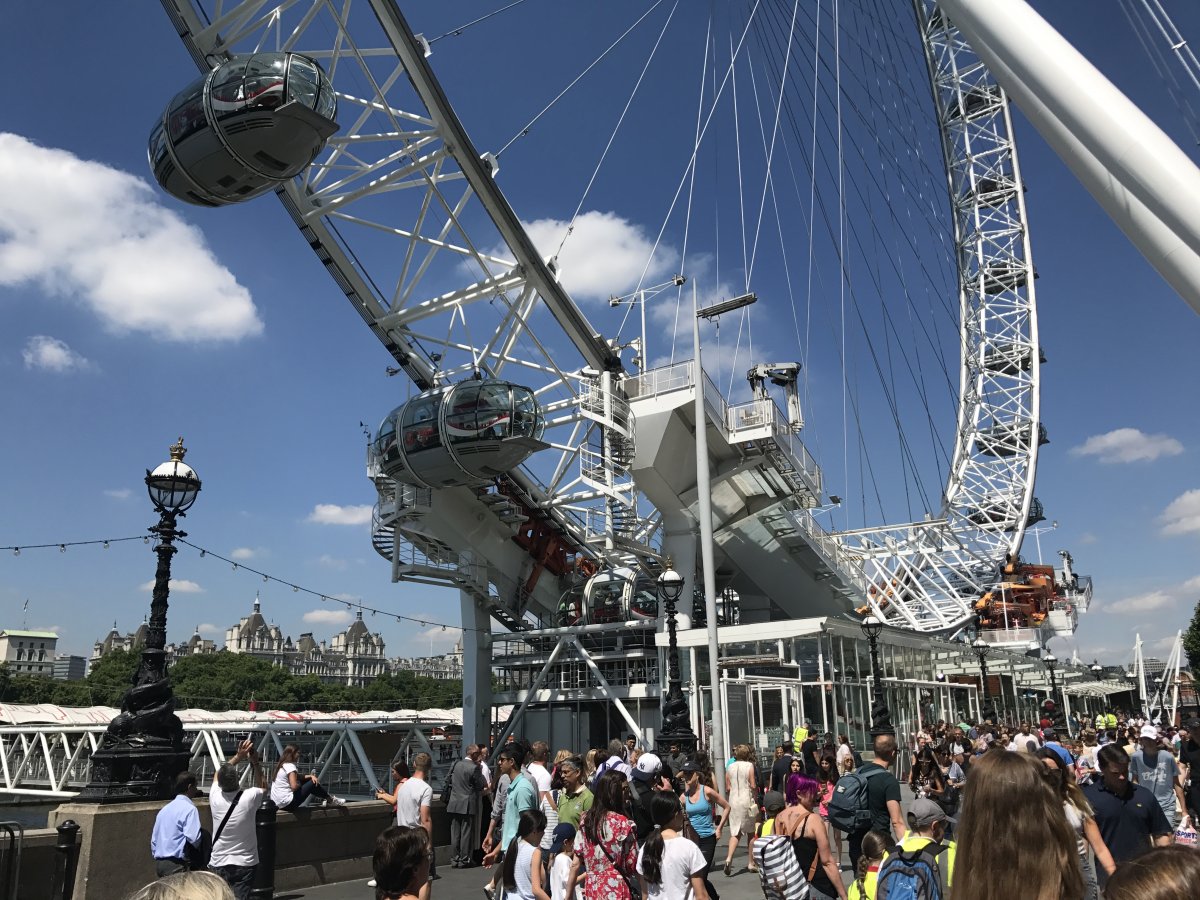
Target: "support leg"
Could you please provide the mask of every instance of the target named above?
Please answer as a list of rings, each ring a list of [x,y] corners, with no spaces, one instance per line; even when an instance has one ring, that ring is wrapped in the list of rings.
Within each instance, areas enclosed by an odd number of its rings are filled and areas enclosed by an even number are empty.
[[[492,707],[490,618],[486,610],[467,591],[460,591],[463,657],[463,741],[490,744],[490,720]]]

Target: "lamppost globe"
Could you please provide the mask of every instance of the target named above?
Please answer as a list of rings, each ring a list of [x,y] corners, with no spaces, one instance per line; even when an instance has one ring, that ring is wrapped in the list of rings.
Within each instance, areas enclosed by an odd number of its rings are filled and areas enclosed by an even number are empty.
[[[883,628],[883,622],[877,617],[873,615],[868,615],[861,622],[861,629],[866,637],[872,641],[878,638],[882,632]]]
[[[194,469],[183,461],[186,451],[182,437],[169,448],[170,459],[147,473],[145,481],[150,499],[158,513],[168,512],[177,515],[182,515],[194,504],[201,487],[201,482]]]
[[[684,580],[682,576],[669,566],[659,575],[657,581],[659,589],[664,599],[673,602],[678,601],[684,588]]]
[[[1092,665],[1089,667],[1092,674],[1097,681],[1103,680],[1103,667],[1095,660]]]
[[[977,638],[971,645],[976,653],[980,655],[983,655],[987,653],[989,648],[989,644],[981,638]]]
[[[1049,652],[1043,659],[1044,662],[1051,671],[1054,670],[1058,661],[1056,656]]]

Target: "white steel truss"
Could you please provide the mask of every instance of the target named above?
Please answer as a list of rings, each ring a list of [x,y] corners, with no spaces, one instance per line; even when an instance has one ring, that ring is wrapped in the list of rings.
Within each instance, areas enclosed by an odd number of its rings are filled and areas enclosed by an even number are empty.
[[[161,0],[196,65],[205,72],[232,55],[263,50],[300,52],[320,62],[338,95],[340,130],[309,169],[276,191],[286,211],[341,290],[417,388],[429,389],[474,376],[496,377],[531,386],[547,416],[546,449],[476,499],[503,523],[527,509],[543,511],[579,550],[612,562],[654,556],[659,519],[628,476],[635,432],[621,385],[621,357],[591,325],[558,282],[555,259],[542,258],[497,184],[498,160],[474,146],[429,67],[430,44],[410,30],[394,0],[215,0],[210,11],[197,0]],[[1042,431],[1037,393],[1040,361],[1028,229],[1007,98],[934,0],[913,0],[943,141],[960,271],[961,375],[957,433],[941,520],[837,536],[844,577],[887,622],[923,631],[951,631],[968,621],[973,601],[992,581],[1005,555],[1017,551],[1035,503],[1031,490]],[[436,501],[374,475],[380,498],[375,511],[374,546],[393,564],[393,577],[456,585],[476,595],[505,625],[518,626],[526,603],[516,577],[486,560],[470,559],[421,526],[422,513]],[[821,495],[805,465],[783,473],[809,506]]]
[[[1033,494],[1038,448],[1047,438],[1040,420],[1039,391],[1040,364],[1033,270],[1023,193],[1007,96],[934,0],[914,0],[914,8],[926,55],[945,160],[958,256],[961,360],[958,424],[940,520],[844,533],[838,537],[860,562],[871,583],[866,601],[874,613],[892,624],[924,631],[952,632],[972,619],[974,601],[994,582],[1006,555],[1018,553],[1026,525],[1041,514]]]

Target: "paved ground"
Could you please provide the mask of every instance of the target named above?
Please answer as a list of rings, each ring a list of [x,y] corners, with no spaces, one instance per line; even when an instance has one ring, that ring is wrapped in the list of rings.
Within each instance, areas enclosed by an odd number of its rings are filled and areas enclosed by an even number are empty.
[[[432,900],[484,900],[482,885],[490,878],[489,871],[480,868],[457,870],[446,867],[438,871],[441,876],[434,884]],[[739,862],[732,877],[727,877],[719,870],[711,878],[722,900],[761,900],[762,892],[757,874],[745,871],[745,853],[743,849],[735,858]],[[374,897],[374,890],[367,887],[365,879],[290,892],[280,892],[275,895],[275,900],[351,900],[367,900]],[[844,869],[843,875],[847,884],[850,880],[850,873]],[[848,867],[848,856],[843,853],[843,865]],[[724,843],[718,852],[724,852]]]

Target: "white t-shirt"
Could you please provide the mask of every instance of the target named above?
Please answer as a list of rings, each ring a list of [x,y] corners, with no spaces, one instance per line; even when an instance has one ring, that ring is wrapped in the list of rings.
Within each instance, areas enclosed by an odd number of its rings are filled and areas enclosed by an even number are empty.
[[[1034,751],[1042,747],[1042,742],[1035,734],[1031,733],[1027,735],[1018,733],[1013,739],[1007,749],[1014,752],[1021,751],[1029,751],[1029,746],[1030,742],[1034,745],[1032,749]]]
[[[551,775],[543,764],[535,762],[531,762],[527,767],[527,771],[534,782],[539,793],[544,792],[548,792],[551,790],[552,780]]]
[[[281,808],[291,803],[294,795],[290,785],[289,774],[297,771],[297,765],[286,761],[278,770],[272,783],[270,797],[277,807]]]
[[[649,898],[656,900],[691,900],[694,896],[691,883],[691,876],[703,870],[706,864],[705,859],[697,845],[687,838],[680,836],[665,841],[661,863],[661,882],[657,884],[647,881],[646,885]],[[644,847],[638,854],[637,868],[638,874],[643,874]]]
[[[210,864],[215,867],[230,865],[243,866],[253,866],[258,864],[258,852],[255,825],[255,812],[262,801],[264,791],[259,788],[246,788],[233,811],[212,850]],[[236,793],[225,794],[215,782],[210,789],[210,806],[214,836]]]
[[[432,787],[421,778],[411,777],[397,791],[396,820],[398,825],[417,827],[421,825],[420,810],[422,806],[432,806]]]
[[[566,885],[573,860],[565,853],[560,852],[554,858],[549,877],[551,900],[568,900],[566,892]],[[578,877],[573,900],[582,900],[582,884],[584,879]]]

